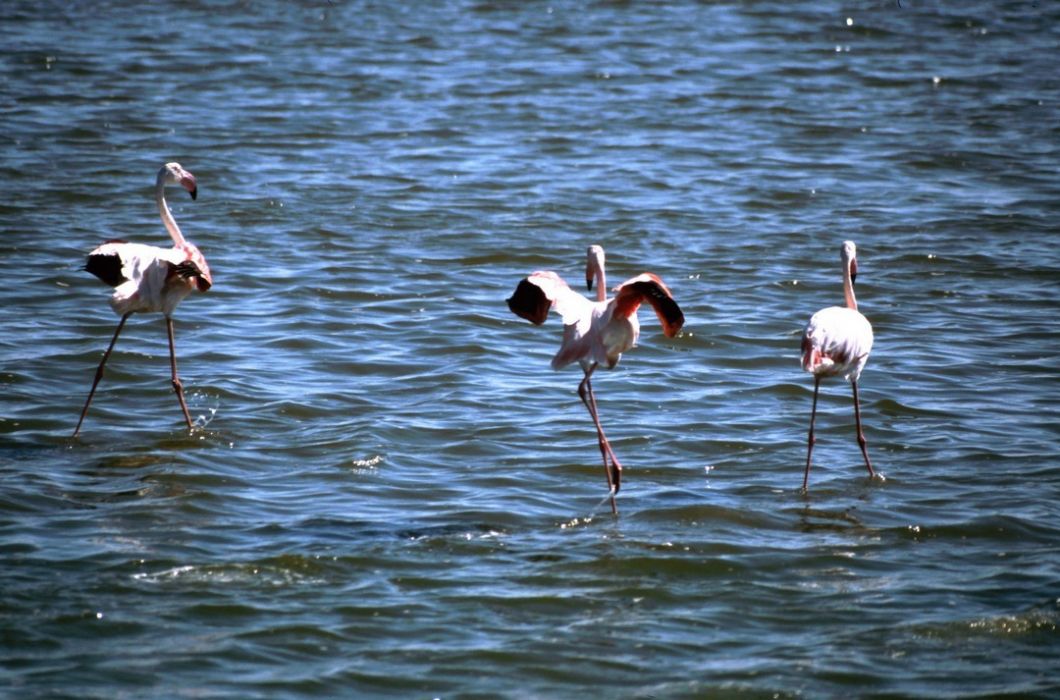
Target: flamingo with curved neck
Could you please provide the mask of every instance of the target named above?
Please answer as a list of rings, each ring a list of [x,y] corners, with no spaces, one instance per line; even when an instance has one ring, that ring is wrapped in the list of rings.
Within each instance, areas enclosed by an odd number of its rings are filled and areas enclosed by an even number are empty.
[[[545,321],[551,308],[561,316],[564,326],[563,342],[550,365],[556,370],[576,361],[582,368],[584,376],[578,387],[578,394],[594,422],[609,488],[608,495],[613,513],[617,515],[615,497],[620,488],[622,466],[616,457],[603,431],[591,382],[592,375],[600,365],[610,370],[618,363],[623,352],[633,347],[638,339],[640,327],[637,312],[642,303],[647,302],[653,307],[667,337],[675,337],[684,323],[684,316],[669,290],[659,277],[651,273],[643,273],[628,280],[615,288],[615,296],[607,300],[603,248],[594,244],[587,249],[586,281],[589,291],[596,285],[596,302],[572,290],[560,276],[550,271],[537,271],[523,279],[507,302],[511,312],[538,325]]]
[[[172,315],[177,305],[192,291],[205,292],[213,285],[208,265],[198,248],[185,239],[168,206],[164,192],[166,187],[178,185],[188,191],[194,201],[197,196],[197,184],[194,176],[178,163],[170,162],[161,167],[156,178],[155,197],[161,219],[175,245],[169,249],[128,242],[117,239],[107,241],[89,253],[84,269],[115,289],[109,304],[120,317],[120,321],[97,369],[93,383],[73,435],[77,436],[104,371],[104,367],[129,316],[135,312],[162,313],[165,319],[170,351],[171,381],[189,431],[193,425],[186,403],[182,385],[177,373]]]

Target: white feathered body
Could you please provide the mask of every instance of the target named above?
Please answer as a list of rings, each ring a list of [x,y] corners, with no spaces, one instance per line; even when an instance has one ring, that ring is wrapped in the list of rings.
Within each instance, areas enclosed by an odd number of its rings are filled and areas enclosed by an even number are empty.
[[[110,300],[111,308],[120,316],[133,312],[156,312],[169,317],[181,301],[193,291],[206,291],[209,287],[209,269],[204,258],[195,246],[187,244],[181,247],[164,248],[142,244],[119,241],[110,241],[99,246],[89,254],[88,270],[115,288]],[[187,277],[180,274],[176,267],[186,262],[193,262],[204,275],[201,277]]]
[[[858,310],[846,307],[834,306],[820,310],[812,316],[803,333],[801,355],[802,369],[821,377],[841,376],[848,381],[857,381],[867,362],[873,343],[873,331],[870,323]]]
[[[561,314],[564,325],[563,341],[560,349],[551,361],[552,369],[559,369],[577,360],[584,369],[594,363],[610,369],[617,365],[623,353],[635,346],[639,336],[639,321],[636,313],[624,318],[614,316],[615,305],[607,301],[591,301],[573,292],[564,303],[555,305]],[[568,306],[576,307],[572,311]],[[566,313],[560,311],[561,306]]]

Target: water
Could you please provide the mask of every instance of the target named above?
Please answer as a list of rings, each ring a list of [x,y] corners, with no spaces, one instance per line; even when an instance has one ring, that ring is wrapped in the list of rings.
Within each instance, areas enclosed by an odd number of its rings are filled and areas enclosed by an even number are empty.
[[[14,3],[0,7],[0,171],[6,195],[0,203],[0,652],[8,697],[669,697],[1054,695],[1060,692],[1060,498],[1058,371],[1060,84],[1057,75],[1059,11],[1054,3],[433,3]],[[684,334],[670,341],[646,312],[640,346],[594,382],[605,427],[626,470],[617,519],[610,516],[592,425],[575,392],[580,372],[547,368],[562,332],[555,318],[539,329],[511,315],[503,302],[526,272],[550,268],[577,282],[587,244],[604,245],[613,283],[650,268],[668,282],[688,318]],[[164,161],[178,160],[199,178],[199,201],[170,192],[176,218],[211,263],[215,288],[183,302],[175,317],[181,373],[199,429],[189,436],[170,388],[164,326],[159,316],[133,317],[123,333],[79,439],[69,437],[116,319],[105,302],[110,291],[80,269],[85,253],[107,237],[166,244],[151,196],[154,174]],[[813,310],[841,301],[838,244],[849,237],[859,243],[859,299],[877,337],[860,389],[870,453],[887,481],[869,482],[854,439],[849,388],[837,380],[823,386],[810,493],[800,493],[812,380],[798,369],[798,334]]]

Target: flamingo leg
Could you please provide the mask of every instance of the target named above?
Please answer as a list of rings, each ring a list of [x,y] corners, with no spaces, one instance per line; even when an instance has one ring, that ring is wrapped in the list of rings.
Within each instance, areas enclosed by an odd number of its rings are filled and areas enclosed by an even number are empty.
[[[603,434],[601,429],[600,434],[601,442],[600,442],[602,453],[604,453],[605,459],[609,457],[612,465],[611,476],[616,494],[620,489],[620,479],[622,466],[617,459],[609,443]],[[599,414],[594,392],[590,380],[587,385],[588,396],[591,404],[593,413],[595,413],[598,421]]]
[[[598,445],[606,472],[608,475],[609,488],[611,485],[609,459],[608,449],[599,432],[598,434]],[[598,410],[590,381],[586,385],[586,394],[589,400],[586,404],[591,416],[594,416],[594,421],[598,421]],[[582,401],[585,402],[584,396]]]
[[[77,437],[84,419],[85,419],[90,404],[98,385],[102,378],[104,373],[104,367],[115,345],[119,335],[127,319],[132,312],[129,312],[122,316],[116,329],[109,345],[103,356],[101,361],[96,371],[95,377],[89,394],[80,416],[78,423],[73,433],[73,437]]]
[[[807,456],[802,489],[806,492],[808,485],[808,479],[811,463],[812,453],[816,440],[814,433],[814,426],[816,410],[820,381],[820,377],[815,375],[815,379],[811,417],[809,428]]]
[[[875,473],[871,464],[867,451],[867,442],[863,432],[860,414],[859,396],[858,392],[857,381],[852,382],[857,436],[857,440],[864,458],[866,466],[868,470],[870,478],[874,477]]]
[[[621,466],[616,459],[603,431],[598,415],[595,398],[591,385],[591,376],[597,366],[595,363],[585,371],[585,377],[579,385],[578,392],[579,396],[589,412],[594,422],[598,435],[598,440],[604,464],[609,490],[610,502],[613,514],[617,515],[617,506],[615,500],[615,495],[618,491],[620,483],[619,478]],[[612,463],[607,462],[609,456]]]
[[[166,321],[170,354],[172,377],[172,384],[175,391],[189,430],[193,428],[192,421],[185,401],[183,388],[177,373],[174,339],[174,331],[172,319],[167,316]]]

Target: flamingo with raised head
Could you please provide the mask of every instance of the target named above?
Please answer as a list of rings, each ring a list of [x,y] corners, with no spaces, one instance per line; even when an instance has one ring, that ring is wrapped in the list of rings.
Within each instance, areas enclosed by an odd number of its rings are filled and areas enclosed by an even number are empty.
[[[858,388],[858,380],[867,362],[873,343],[873,332],[870,322],[858,311],[854,290],[857,274],[856,245],[851,241],[845,241],[841,247],[840,255],[843,266],[843,285],[845,305],[829,307],[816,312],[811,318],[803,333],[801,345],[801,363],[804,370],[814,375],[814,388],[803,489],[807,489],[813,449],[815,442],[814,425],[819,387],[822,378],[841,376],[852,384],[857,438],[870,478],[876,476],[870,461],[861,421]]]
[[[615,456],[602,428],[591,383],[592,374],[600,365],[611,370],[619,361],[622,353],[634,346],[639,336],[638,308],[646,301],[653,307],[667,337],[675,337],[684,323],[683,314],[668,288],[658,276],[646,272],[630,279],[615,288],[615,297],[606,299],[605,255],[601,246],[593,245],[587,250],[586,283],[589,290],[596,284],[596,302],[572,290],[560,276],[550,271],[537,271],[520,281],[513,295],[507,301],[510,311],[538,325],[545,321],[550,309],[555,309],[564,322],[564,333],[561,347],[550,363],[557,370],[575,361],[579,363],[585,375],[578,387],[578,393],[594,422],[607,479],[612,512],[617,515],[615,497],[619,490],[622,466]]]
[[[172,314],[178,304],[193,291],[205,292],[213,285],[209,267],[197,247],[185,240],[165,200],[164,191],[167,186],[180,185],[189,192],[193,200],[198,196],[195,177],[178,163],[172,162],[164,165],[157,174],[155,196],[161,218],[174,243],[170,249],[116,240],[107,241],[89,253],[84,269],[115,289],[109,303],[121,319],[97,369],[93,383],[73,435],[77,436],[104,371],[104,367],[129,316],[135,312],[162,313],[166,323],[169,345],[172,384],[189,430],[193,427],[177,372]]]

